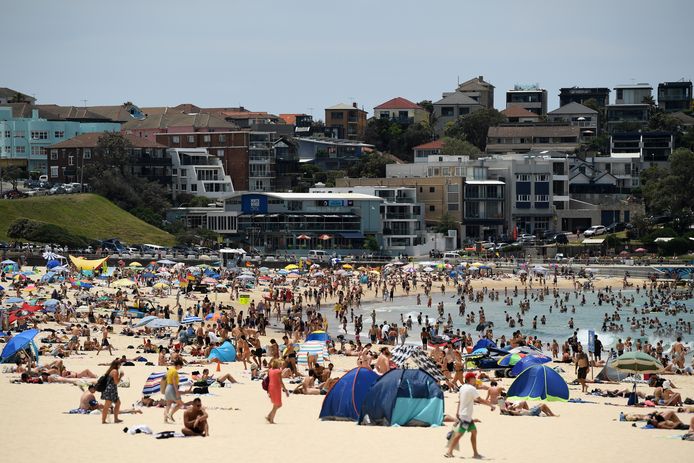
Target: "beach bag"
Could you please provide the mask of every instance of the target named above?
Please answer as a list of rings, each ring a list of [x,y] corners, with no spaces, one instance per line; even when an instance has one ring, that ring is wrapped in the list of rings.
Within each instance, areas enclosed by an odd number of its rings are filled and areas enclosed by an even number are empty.
[[[264,378],[263,379],[261,383],[262,388],[264,391],[268,391],[269,387],[269,375]]]
[[[107,386],[108,382],[108,376],[106,375],[102,375],[97,381],[95,385],[95,390],[98,392],[104,392]]]

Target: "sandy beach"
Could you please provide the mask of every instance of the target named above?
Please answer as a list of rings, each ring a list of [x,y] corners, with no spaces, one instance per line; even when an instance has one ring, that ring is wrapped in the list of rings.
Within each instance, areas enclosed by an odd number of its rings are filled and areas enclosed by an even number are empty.
[[[68,415],[67,411],[78,406],[81,389],[71,384],[12,384],[19,375],[8,373],[0,374],[0,422],[6,431],[3,461],[26,460],[88,462],[144,461],[148,459],[192,459],[198,461],[223,459],[264,462],[310,458],[339,462],[367,459],[412,462],[442,460],[450,424],[428,428],[359,426],[350,422],[322,422],[318,418],[323,396],[290,395],[276,416],[277,425],[268,425],[263,418],[270,410],[270,402],[259,381],[250,381],[250,370],[244,370],[241,362],[221,364],[221,372],[216,372],[214,363],[209,369],[217,376],[230,372],[240,383],[221,388],[213,387],[202,399],[209,412],[210,437],[158,440],[146,435],[131,435],[123,432],[124,427],[145,424],[155,431],[180,430],[183,415],[179,412],[176,424],[164,424],[162,408],[142,408],[142,414],[123,414],[123,424],[101,424],[99,415]],[[690,461],[694,444],[677,439],[684,431],[642,429],[643,423],[618,422],[619,412],[634,412],[634,407],[626,407],[626,398],[603,398],[582,394],[579,387],[569,384],[571,396],[595,403],[548,403],[560,417],[548,418],[503,416],[482,405],[475,405],[475,417],[479,419],[478,447],[487,460],[520,462],[562,460],[567,462],[590,461],[636,461],[645,458],[666,458],[670,461]],[[136,346],[142,339],[118,335],[123,325],[116,325],[111,340],[114,347],[113,358],[107,351],[82,353],[65,358],[64,363],[69,370],[77,371],[87,368],[100,376],[108,367],[99,365],[124,354],[129,358],[142,355],[156,365],[156,354],[136,354]],[[119,389],[123,409],[129,408],[141,398],[144,381],[151,372],[164,372],[164,367],[148,366],[136,362],[135,366],[122,367],[131,387]],[[682,397],[694,397],[694,376],[670,376]],[[356,357],[333,355],[330,360],[335,364],[334,377],[356,366]],[[512,288],[518,279],[495,280],[474,280],[474,288]],[[445,392],[446,414],[455,415],[456,393]],[[456,457],[469,459],[472,454],[468,439],[464,437]],[[621,279],[600,279],[595,286],[621,286]],[[562,364],[568,384],[575,379],[572,365]],[[279,340],[282,335],[269,329],[262,341],[264,346],[272,336]],[[159,304],[175,304],[175,296],[156,299]],[[187,365],[181,373],[189,373],[203,367]],[[559,287],[570,288],[571,282],[559,279]],[[640,392],[652,393],[648,385],[638,385]],[[679,413],[682,420],[688,422],[694,414]],[[330,314],[331,303],[328,299],[322,312]],[[261,288],[253,291],[253,299],[260,300]],[[218,294],[219,301],[229,302],[228,294]],[[513,379],[504,379],[499,382],[507,389]],[[57,327],[51,322],[44,327]],[[675,407],[657,407],[664,410]]]

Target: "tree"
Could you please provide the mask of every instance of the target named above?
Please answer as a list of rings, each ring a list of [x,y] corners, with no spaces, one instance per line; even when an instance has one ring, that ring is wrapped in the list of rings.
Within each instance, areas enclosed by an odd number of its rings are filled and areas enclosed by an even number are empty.
[[[9,166],[4,168],[0,168],[0,181],[6,181],[11,183],[13,190],[17,190],[18,186],[19,180],[27,177],[27,172],[25,168],[18,166]]]
[[[372,235],[368,235],[365,239],[363,244],[364,248],[372,252],[377,252],[379,249],[379,245],[377,239]]]
[[[431,140],[433,136],[433,134],[428,124],[422,123],[405,125],[398,122],[379,118],[372,118],[368,121],[365,133],[365,142],[374,145],[378,151],[387,152],[395,155],[399,158],[406,161],[410,161],[414,158],[412,151],[413,147]]]
[[[675,134],[679,132],[679,128],[680,124],[679,120],[667,113],[659,109],[652,112],[649,121],[649,130],[666,131]]]
[[[446,155],[461,156],[469,156],[472,158],[476,158],[481,152],[478,147],[464,140],[458,139],[459,138],[443,137],[443,143],[442,154]]]
[[[101,171],[105,170],[114,169],[118,170],[121,174],[125,175],[125,167],[131,165],[132,159],[131,160],[132,146],[129,140],[119,133],[115,132],[106,132],[98,141],[93,165]]]
[[[416,104],[426,110],[429,114],[433,114],[434,107],[433,106],[433,102],[430,100],[423,100],[419,102]]]
[[[7,101],[10,103],[30,103],[31,99],[26,95],[20,92],[15,92],[13,96]]]
[[[497,125],[506,121],[506,117],[495,109],[482,109],[465,116],[460,117],[446,127],[445,136],[466,140],[476,146],[482,151],[486,150],[487,135],[489,128]]]
[[[690,150],[681,148],[674,151],[670,157],[670,164],[668,168],[653,167],[643,171],[641,177],[642,189],[646,207],[648,211],[658,214],[667,214],[674,217],[681,216],[684,224],[694,208],[694,153]]]
[[[458,224],[450,214],[444,213],[441,217],[438,223],[435,225],[434,230],[437,233],[446,233],[450,230],[457,230]]]
[[[362,156],[353,164],[347,169],[347,175],[351,178],[359,178],[363,177],[370,178],[380,178],[385,177],[386,169],[386,165],[392,163],[392,160],[378,153],[370,153]]]

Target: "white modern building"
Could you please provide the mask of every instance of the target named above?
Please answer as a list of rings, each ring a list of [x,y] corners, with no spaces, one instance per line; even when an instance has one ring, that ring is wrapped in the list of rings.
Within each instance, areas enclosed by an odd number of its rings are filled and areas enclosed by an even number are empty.
[[[383,247],[391,253],[399,253],[411,255],[422,255],[429,251],[423,249],[427,244],[424,216],[424,206],[417,201],[417,189],[412,187],[376,186],[352,186],[348,187],[317,187],[309,189],[311,193],[358,193],[378,197],[384,200],[380,205],[380,214],[383,225]]]
[[[230,176],[225,173],[221,159],[211,154],[204,148],[173,148],[166,151],[171,155],[172,169],[172,187],[174,198],[177,194],[186,193],[198,196],[203,196],[213,199],[223,199],[235,192]]]

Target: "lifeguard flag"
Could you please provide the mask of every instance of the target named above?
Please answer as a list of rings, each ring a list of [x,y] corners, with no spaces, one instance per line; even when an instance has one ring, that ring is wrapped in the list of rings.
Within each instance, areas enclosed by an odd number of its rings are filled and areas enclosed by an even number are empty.
[[[514,226],[513,233],[513,237],[514,241],[517,240],[518,236],[518,230],[517,226]]]
[[[250,301],[250,296],[245,294],[241,295],[239,295],[239,303],[242,305],[249,305]]]

